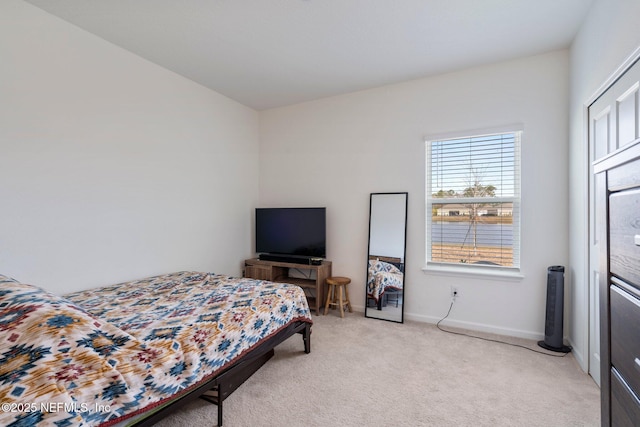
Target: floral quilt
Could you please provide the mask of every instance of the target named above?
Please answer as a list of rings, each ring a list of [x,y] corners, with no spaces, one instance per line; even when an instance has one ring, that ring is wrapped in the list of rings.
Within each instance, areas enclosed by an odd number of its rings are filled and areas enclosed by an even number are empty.
[[[403,273],[395,266],[393,264],[378,260],[369,260],[368,264],[367,287],[367,296],[374,299],[377,303],[382,296],[383,296],[387,289],[396,290],[402,290],[403,286]]]
[[[298,286],[195,272],[179,272],[67,295],[63,298],[0,274],[0,426],[108,426],[155,407],[213,377],[225,367],[278,331],[295,321],[312,322],[304,292]]]

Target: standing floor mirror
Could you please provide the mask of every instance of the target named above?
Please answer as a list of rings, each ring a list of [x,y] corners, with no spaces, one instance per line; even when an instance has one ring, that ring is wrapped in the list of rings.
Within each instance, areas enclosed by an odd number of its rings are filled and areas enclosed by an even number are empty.
[[[365,317],[375,318],[402,323],[404,311],[405,266],[408,193],[403,191],[398,193],[370,193],[369,237],[367,261]]]

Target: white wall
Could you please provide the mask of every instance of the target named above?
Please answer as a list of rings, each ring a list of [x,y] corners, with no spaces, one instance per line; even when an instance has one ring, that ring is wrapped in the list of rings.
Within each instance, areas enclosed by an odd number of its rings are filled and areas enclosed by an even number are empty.
[[[640,15],[640,2],[636,0],[596,0],[572,45],[570,59],[570,90],[570,157],[569,161],[570,173],[570,253],[571,279],[569,288],[572,307],[569,320],[570,328],[570,340],[573,347],[573,352],[583,369],[587,370],[588,354],[588,260],[587,256],[588,234],[588,207],[585,195],[588,194],[588,146],[585,114],[587,103],[605,81],[640,45],[640,27],[637,20]]]
[[[457,325],[540,339],[544,332],[547,266],[568,263],[568,51],[559,51],[543,55],[408,82],[261,112],[260,177],[260,205],[265,206],[327,206],[328,258],[333,261],[333,274],[352,277],[351,303],[364,309],[369,192],[409,191],[407,252],[406,313],[409,319],[433,322],[444,316],[449,308],[450,285],[455,285],[461,294],[449,318]],[[429,135],[503,126],[520,123],[524,126],[522,178],[522,270],[525,279],[509,281],[454,275],[447,276],[422,273],[425,257],[424,136]]]
[[[0,154],[0,272],[60,293],[187,268],[239,275],[242,259],[252,254],[251,213],[257,202],[258,138],[258,113],[94,36],[19,0],[4,0],[0,6]]]
[[[640,43],[640,31],[634,19],[640,15],[640,2],[628,0],[596,0],[571,50],[571,107],[566,100],[567,59],[563,51],[263,112],[261,130],[257,129],[257,113],[95,37],[19,0],[4,0],[0,6],[0,160],[0,272],[62,292],[183,268],[206,269],[238,275],[240,261],[253,251],[250,227],[260,181],[260,206],[328,206],[329,258],[334,261],[334,272],[354,277],[352,299],[362,306],[369,192],[409,191],[407,310],[410,318],[433,321],[447,312],[449,283],[457,286],[461,295],[450,317],[473,326],[519,335],[541,335],[543,328],[544,284],[547,265],[568,263],[567,278],[571,308],[566,326],[577,358],[584,368],[588,329],[586,242],[587,149],[584,128],[584,103]],[[424,190],[423,136],[431,134],[519,123],[525,124],[523,179],[524,214],[523,221],[523,281],[505,282],[423,274]],[[570,115],[570,157],[566,144],[568,111]],[[261,159],[258,163],[258,134],[262,134]],[[570,166],[570,193],[565,171]],[[567,195],[570,202],[570,222],[567,218]]]
[[[406,195],[402,194],[379,194],[371,199],[370,216],[369,245],[369,250],[368,255],[376,255],[380,256],[400,258],[401,262],[404,262],[405,248],[405,218],[407,213],[405,209],[406,200]]]

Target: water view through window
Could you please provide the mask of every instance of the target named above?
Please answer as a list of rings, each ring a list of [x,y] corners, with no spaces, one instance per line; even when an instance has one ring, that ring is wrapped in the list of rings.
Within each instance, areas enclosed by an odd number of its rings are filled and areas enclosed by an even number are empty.
[[[432,239],[431,256],[433,262],[495,264],[505,266],[513,266],[513,220],[511,203],[492,204],[488,209],[483,209],[474,220],[470,219],[469,210],[473,210],[473,205],[453,204],[434,204],[431,226]]]
[[[519,164],[519,149],[520,131],[502,134],[488,135],[427,142],[428,177],[427,212],[431,212],[427,219],[429,261],[435,263],[474,264],[519,267],[519,191],[520,187]]]

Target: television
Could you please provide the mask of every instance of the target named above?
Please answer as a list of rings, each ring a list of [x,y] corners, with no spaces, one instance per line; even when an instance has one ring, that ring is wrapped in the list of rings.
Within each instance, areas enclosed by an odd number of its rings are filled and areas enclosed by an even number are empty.
[[[326,208],[322,207],[315,208],[256,208],[255,217],[255,248],[261,260],[308,263],[313,259],[316,263],[318,258],[326,258]]]

